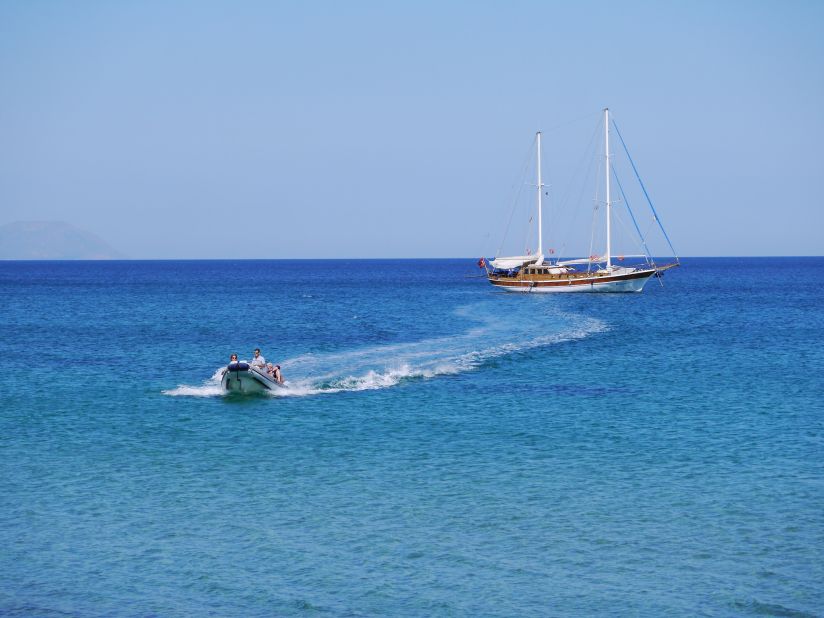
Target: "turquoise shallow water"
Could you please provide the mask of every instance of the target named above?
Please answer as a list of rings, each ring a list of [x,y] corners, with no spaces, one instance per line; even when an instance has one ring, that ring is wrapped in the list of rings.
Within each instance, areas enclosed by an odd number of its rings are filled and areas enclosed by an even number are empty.
[[[465,275],[477,273],[471,260],[37,263],[6,262],[0,270],[0,350],[9,367],[0,378],[0,614],[28,616],[162,615],[499,616],[545,615],[824,616],[824,258],[781,259],[690,259],[639,295],[507,295]],[[282,365],[291,386],[288,397],[226,397],[213,378],[232,350],[248,357],[255,346]]]

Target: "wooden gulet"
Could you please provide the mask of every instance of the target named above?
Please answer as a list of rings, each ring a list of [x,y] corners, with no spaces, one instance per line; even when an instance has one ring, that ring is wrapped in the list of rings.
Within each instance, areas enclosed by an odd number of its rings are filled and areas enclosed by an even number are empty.
[[[486,270],[488,281],[495,287],[511,292],[640,292],[651,277],[659,277],[665,271],[680,264],[676,256],[675,262],[660,266],[655,264],[648,254],[629,257],[645,257],[646,263],[636,266],[622,266],[614,263],[611,244],[611,206],[610,177],[611,171],[609,147],[610,127],[609,109],[604,109],[604,121],[606,208],[606,250],[603,256],[593,256],[583,259],[545,261],[542,244],[542,201],[543,185],[541,179],[541,132],[536,135],[537,165],[537,195],[538,249],[535,255],[507,257],[497,257],[489,262],[483,259],[479,262]],[[574,266],[587,264],[587,271],[576,270]],[[600,265],[597,270],[590,270],[594,264]],[[617,259],[623,261],[623,256]]]

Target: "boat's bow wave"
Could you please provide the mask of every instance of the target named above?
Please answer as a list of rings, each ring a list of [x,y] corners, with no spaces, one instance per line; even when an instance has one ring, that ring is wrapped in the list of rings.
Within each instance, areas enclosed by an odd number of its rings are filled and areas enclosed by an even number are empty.
[[[217,369],[213,375],[200,386],[179,385],[178,387],[162,391],[163,394],[173,396],[208,397],[212,397],[225,395],[226,393],[221,384],[221,380],[226,367],[222,366]]]
[[[481,314],[475,309],[464,308],[458,312],[481,324],[457,335],[323,354],[306,354],[282,361],[286,377],[286,388],[268,392],[270,396],[285,397],[371,390],[391,387],[408,380],[432,378],[475,370],[499,358],[567,341],[577,340],[605,330],[607,326],[599,319],[552,311],[539,315],[531,314],[529,321],[516,314],[502,319],[499,315]],[[228,394],[221,387],[222,367],[200,386],[180,385],[163,393],[172,396],[214,397]]]

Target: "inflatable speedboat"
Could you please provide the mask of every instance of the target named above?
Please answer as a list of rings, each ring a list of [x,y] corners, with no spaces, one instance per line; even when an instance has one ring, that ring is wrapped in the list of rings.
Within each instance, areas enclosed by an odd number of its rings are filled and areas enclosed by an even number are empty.
[[[284,384],[278,382],[265,372],[249,365],[248,363],[242,361],[230,363],[224,370],[221,382],[223,388],[228,391],[246,393],[255,393],[272,391],[287,388]]]

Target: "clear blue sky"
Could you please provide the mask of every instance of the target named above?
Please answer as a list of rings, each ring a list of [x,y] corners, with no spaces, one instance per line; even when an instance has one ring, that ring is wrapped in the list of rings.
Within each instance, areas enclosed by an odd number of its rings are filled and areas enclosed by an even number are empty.
[[[0,9],[0,224],[18,220],[63,220],[96,233],[133,258],[441,257],[478,255],[500,236],[520,165],[536,129],[546,129],[547,173],[562,183],[568,160],[579,158],[603,106],[611,107],[680,255],[822,255],[824,245],[824,2],[204,2],[59,2],[5,0]],[[548,130],[586,114],[581,134]]]

